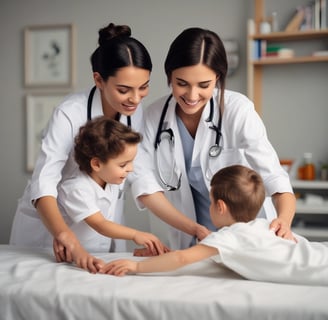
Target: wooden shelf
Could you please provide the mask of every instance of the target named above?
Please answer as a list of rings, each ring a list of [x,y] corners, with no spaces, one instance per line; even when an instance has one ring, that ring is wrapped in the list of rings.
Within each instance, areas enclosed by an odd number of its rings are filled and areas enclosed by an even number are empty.
[[[249,38],[255,40],[267,40],[271,42],[280,41],[284,41],[305,40],[323,38],[328,37],[328,29],[323,29],[325,30],[310,30],[294,32],[274,32],[266,34],[259,34],[249,35]]]
[[[320,205],[313,205],[303,204],[302,202],[298,201],[297,200],[296,209],[296,213],[299,214],[313,214],[328,215],[328,205],[327,203]]]
[[[276,65],[298,64],[309,63],[328,63],[328,56],[313,56],[311,52],[303,53],[308,55],[306,56],[298,56],[296,50],[296,56],[288,58],[268,57],[263,57],[256,60],[253,55],[254,42],[258,40],[268,41],[268,43],[283,42],[298,42],[304,44],[304,48],[308,45],[310,41],[314,40],[323,44],[327,43],[326,49],[319,49],[322,50],[328,50],[328,29],[299,31],[293,32],[273,32],[265,34],[257,33],[253,34],[254,30],[258,30],[260,22],[264,20],[264,0],[254,0],[255,6],[255,12],[253,28],[252,29],[251,24],[248,28],[247,63],[247,95],[254,103],[257,112],[261,115],[262,111],[262,84],[263,70],[265,66]]]
[[[292,231],[309,239],[310,240],[315,241],[319,240],[320,241],[328,241],[328,230],[321,229],[317,228],[299,227],[294,227],[293,226]]]
[[[328,56],[314,56],[311,52],[328,50],[328,29],[320,30],[311,30],[291,32],[274,32],[266,34],[258,33],[260,23],[265,20],[265,11],[264,4],[265,0],[254,0],[254,19],[249,21],[248,27],[247,48],[247,77],[248,81],[247,86],[248,96],[254,103],[257,112],[261,115],[262,111],[262,81],[264,76],[269,77],[273,67],[268,68],[264,74],[264,71],[267,66],[276,66],[279,70],[279,65],[298,64],[301,69],[301,64],[306,63],[328,63]],[[291,180],[292,186],[295,192],[299,193],[301,197],[297,200],[296,207],[295,225],[291,229],[300,235],[321,241],[328,241],[328,229],[327,225],[328,215],[328,181],[315,181]],[[259,49],[265,48],[265,45],[276,44],[280,42],[284,42],[283,46],[290,47],[295,53],[295,57],[286,58],[270,57],[254,58],[254,48]]]
[[[288,64],[305,63],[324,62],[328,62],[328,56],[305,56],[303,57],[282,58],[280,58],[264,57],[260,59],[257,60],[253,60],[252,64],[255,66],[269,65],[280,64]]]
[[[326,196],[322,200],[316,203],[311,203],[306,201],[306,199],[297,199],[296,204],[296,213],[303,214],[324,214],[328,215],[328,202],[327,198],[328,192],[328,181],[312,180],[314,181],[300,180],[292,180],[291,183],[293,188],[295,192],[299,192],[304,194],[311,193],[317,193],[321,191]]]
[[[328,181],[315,180],[311,181],[307,180],[297,180],[297,179],[291,181],[293,188],[301,189],[322,190],[328,190]]]

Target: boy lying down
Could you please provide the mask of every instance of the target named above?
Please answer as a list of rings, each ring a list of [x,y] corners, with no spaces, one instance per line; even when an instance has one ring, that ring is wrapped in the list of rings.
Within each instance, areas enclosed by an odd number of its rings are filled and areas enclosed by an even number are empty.
[[[234,165],[221,170],[214,175],[211,182],[211,197],[210,215],[213,223],[219,230],[210,234],[198,244],[187,249],[174,251],[140,261],[118,260],[100,266],[99,272],[117,276],[121,276],[132,273],[146,273],[171,271],[184,266],[211,257],[216,263],[221,263],[246,278],[252,280],[317,285],[328,285],[328,243],[310,242],[302,236],[294,234],[296,241],[288,240],[276,236],[274,230],[269,230],[270,222],[264,219],[256,218],[257,214],[261,207],[265,197],[265,190],[262,178],[254,171],[241,165]]]

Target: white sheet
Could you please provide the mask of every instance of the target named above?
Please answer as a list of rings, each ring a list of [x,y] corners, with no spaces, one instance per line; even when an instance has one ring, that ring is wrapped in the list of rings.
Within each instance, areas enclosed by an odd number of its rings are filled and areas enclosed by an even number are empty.
[[[273,319],[328,319],[328,287],[276,284],[267,282],[248,281],[210,260],[203,261],[171,273],[152,275],[127,276],[120,278],[107,275],[92,274],[65,263],[55,263],[51,250],[22,249],[0,244],[0,320],[34,319],[77,319],[82,320],[123,319],[182,319],[202,319],[206,320],[215,319],[250,319],[254,320]],[[128,253],[95,254],[107,261],[129,256],[134,259],[139,259]]]

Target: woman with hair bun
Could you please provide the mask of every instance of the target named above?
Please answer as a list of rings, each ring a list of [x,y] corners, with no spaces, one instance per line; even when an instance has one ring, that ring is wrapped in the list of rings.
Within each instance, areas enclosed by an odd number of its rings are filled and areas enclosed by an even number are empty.
[[[64,100],[54,111],[45,131],[42,140],[41,147],[32,177],[25,190],[23,196],[19,201],[10,236],[10,244],[33,247],[53,247],[57,261],[75,262],[78,266],[91,272],[96,272],[97,259],[85,251],[62,217],[57,202],[58,185],[76,174],[78,167],[74,159],[74,139],[80,127],[93,118],[103,115],[132,127],[135,131],[140,131],[143,121],[141,102],[148,93],[152,64],[150,56],[143,44],[131,36],[131,30],[129,26],[111,24],[99,30],[98,48],[92,53],[91,60],[94,83],[94,87],[86,92],[69,95]],[[113,199],[112,207],[118,217],[116,221],[121,224],[123,192],[123,188],[120,199]],[[54,239],[53,244],[46,241],[49,231]],[[125,250],[125,248],[117,244],[116,251]]]

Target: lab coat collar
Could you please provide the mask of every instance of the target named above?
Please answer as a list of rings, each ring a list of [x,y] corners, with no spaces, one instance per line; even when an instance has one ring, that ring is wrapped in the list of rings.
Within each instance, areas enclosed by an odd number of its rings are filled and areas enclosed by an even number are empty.
[[[101,96],[99,88],[97,88],[94,94],[92,102],[91,117],[93,118],[104,115],[103,114],[103,110],[102,105]]]

